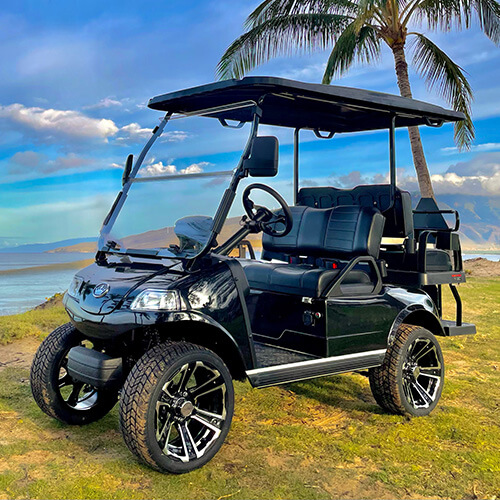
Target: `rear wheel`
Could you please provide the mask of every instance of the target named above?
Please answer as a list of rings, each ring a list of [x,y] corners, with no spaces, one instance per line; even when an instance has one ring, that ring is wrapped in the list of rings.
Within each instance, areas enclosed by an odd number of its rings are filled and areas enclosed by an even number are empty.
[[[46,337],[39,347],[32,362],[30,377],[31,388],[34,399],[40,408],[48,415],[62,422],[73,425],[85,425],[100,419],[112,409],[117,399],[117,392],[102,390],[72,379],[67,371],[68,354],[70,349],[83,343],[82,335],[69,323],[68,323],[57,328]]]
[[[441,349],[434,335],[422,327],[403,324],[399,328],[392,344],[387,351],[384,362],[381,366],[370,370],[369,375],[371,389],[375,399],[381,407],[394,413],[422,416],[427,415],[434,409],[440,399],[444,382],[444,362]]]
[[[219,450],[230,428],[234,406],[234,394],[231,376],[223,361],[213,352],[205,348],[184,342],[159,344],[147,352],[133,368],[124,385],[120,402],[120,423],[125,442],[131,451],[146,463],[155,469],[177,474],[191,471],[205,465]]]

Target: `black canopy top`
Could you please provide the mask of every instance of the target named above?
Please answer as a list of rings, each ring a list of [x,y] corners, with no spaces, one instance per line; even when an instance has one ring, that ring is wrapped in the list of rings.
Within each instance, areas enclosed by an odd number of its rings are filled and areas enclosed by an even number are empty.
[[[350,132],[390,128],[391,116],[396,115],[396,127],[404,127],[414,125],[439,125],[445,122],[453,122],[465,119],[463,114],[420,101],[389,94],[347,87],[307,83],[275,77],[246,77],[240,80],[231,79],[182,90],[154,97],[147,103],[150,108],[167,112],[180,113],[194,112],[244,101],[258,102],[262,110],[261,124],[335,132]],[[208,116],[245,122],[252,121],[252,109],[250,107],[214,113]]]

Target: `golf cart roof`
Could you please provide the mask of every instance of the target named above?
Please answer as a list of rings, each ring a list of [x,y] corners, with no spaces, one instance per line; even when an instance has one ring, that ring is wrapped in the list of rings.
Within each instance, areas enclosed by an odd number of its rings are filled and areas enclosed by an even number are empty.
[[[262,110],[261,124],[331,132],[350,132],[383,129],[390,128],[391,116],[396,116],[396,127],[403,127],[415,125],[425,125],[438,126],[445,122],[453,122],[465,119],[463,114],[424,102],[384,93],[347,87],[307,83],[275,77],[246,77],[240,80],[232,79],[204,85],[157,96],[149,100],[148,107],[158,110],[175,113],[190,113],[247,101],[259,103]],[[220,111],[205,115],[221,119],[248,122],[252,120],[253,109],[248,106],[243,108]]]

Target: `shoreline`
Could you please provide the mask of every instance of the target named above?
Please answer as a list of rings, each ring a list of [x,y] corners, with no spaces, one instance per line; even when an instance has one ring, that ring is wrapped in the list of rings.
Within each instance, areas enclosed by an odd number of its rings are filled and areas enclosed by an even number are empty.
[[[89,265],[94,262],[93,258],[89,259],[86,259],[75,261],[60,263],[51,264],[14,269],[0,270],[0,276],[5,275],[19,274],[40,273],[62,270],[80,269]]]

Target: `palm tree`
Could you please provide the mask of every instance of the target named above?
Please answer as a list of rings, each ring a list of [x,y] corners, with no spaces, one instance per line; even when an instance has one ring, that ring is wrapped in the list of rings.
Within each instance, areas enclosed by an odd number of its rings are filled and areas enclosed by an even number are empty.
[[[339,77],[347,71],[355,61],[366,63],[377,61],[381,55],[382,42],[386,43],[393,53],[398,84],[401,96],[412,98],[405,48],[409,39],[413,64],[416,70],[424,79],[429,89],[434,89],[456,110],[465,113],[466,120],[455,125],[455,140],[459,148],[469,148],[474,136],[474,128],[471,117],[472,89],[462,69],[428,37],[409,26],[426,26],[430,31],[438,29],[446,32],[455,29],[469,28],[475,20],[484,33],[497,45],[500,41],[500,5],[497,0],[264,0],[248,17],[245,24],[245,32],[229,46],[218,64],[217,71],[220,78],[240,78],[249,71],[274,57],[329,49],[333,46],[325,70],[322,83],[330,84],[333,78]],[[418,128],[409,126],[409,132],[412,154],[422,197],[430,197],[434,195]]]

